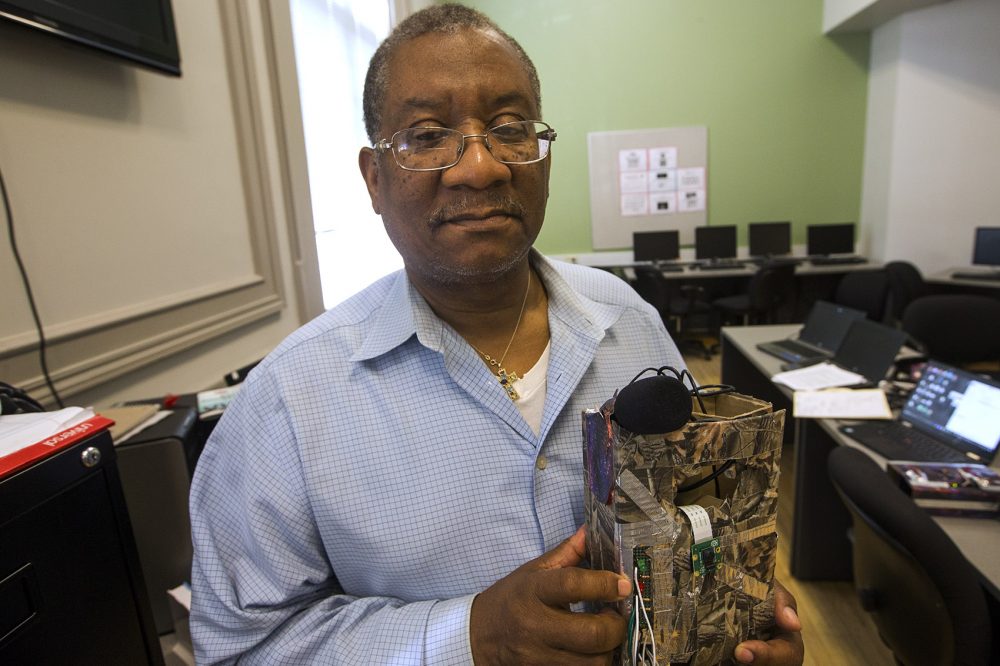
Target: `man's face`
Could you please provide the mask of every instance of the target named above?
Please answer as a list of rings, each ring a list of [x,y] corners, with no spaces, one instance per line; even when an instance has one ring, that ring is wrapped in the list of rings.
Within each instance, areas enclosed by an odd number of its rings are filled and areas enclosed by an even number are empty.
[[[529,165],[505,165],[494,159],[481,139],[467,139],[460,162],[445,170],[426,172],[401,170],[390,151],[377,155],[365,147],[358,159],[375,209],[413,278],[426,284],[489,283],[504,275],[524,258],[541,229],[548,193],[549,159]],[[388,138],[399,129],[422,126],[440,126],[458,130],[465,134],[483,134],[485,130],[506,122],[539,119],[528,76],[511,48],[498,38],[480,31],[466,30],[454,35],[428,34],[402,44],[389,64],[389,83],[384,105],[380,138]]]

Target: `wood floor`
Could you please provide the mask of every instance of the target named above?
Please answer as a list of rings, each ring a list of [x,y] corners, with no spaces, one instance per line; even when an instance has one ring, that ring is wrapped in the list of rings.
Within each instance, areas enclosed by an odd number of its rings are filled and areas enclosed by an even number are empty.
[[[880,640],[873,624],[859,605],[852,584],[841,582],[818,582],[798,581],[790,574],[790,532],[794,499],[793,471],[794,467],[794,448],[786,445],[782,458],[778,522],[779,548],[775,576],[795,595],[802,624],[805,647],[805,666],[855,665],[872,666],[894,666],[892,655]],[[704,384],[720,382],[720,358],[717,353],[709,360],[686,354],[685,359],[689,369],[698,382]]]

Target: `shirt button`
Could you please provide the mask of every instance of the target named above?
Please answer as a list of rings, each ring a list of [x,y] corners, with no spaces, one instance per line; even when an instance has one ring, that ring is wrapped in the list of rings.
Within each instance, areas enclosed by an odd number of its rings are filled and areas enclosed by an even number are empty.
[[[544,470],[547,466],[547,458],[543,455],[539,455],[536,461],[536,467],[540,470]]]

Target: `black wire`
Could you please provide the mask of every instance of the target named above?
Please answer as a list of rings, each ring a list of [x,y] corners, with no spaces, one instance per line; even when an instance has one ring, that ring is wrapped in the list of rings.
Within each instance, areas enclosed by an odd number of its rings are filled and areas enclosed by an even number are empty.
[[[21,275],[27,297],[38,335],[39,341],[38,349],[41,367],[46,384],[59,407],[63,408],[64,404],[55,387],[48,370],[46,358],[46,343],[42,326],[33,295],[27,273],[17,247],[15,236],[13,217],[5,183],[1,168],[0,170],[0,192],[2,196],[6,213],[9,236],[11,248]]]
[[[721,465],[718,469],[714,469],[714,472],[686,486],[678,487],[677,494],[689,491],[699,487],[717,478],[734,464],[735,464],[736,460],[731,458]]]

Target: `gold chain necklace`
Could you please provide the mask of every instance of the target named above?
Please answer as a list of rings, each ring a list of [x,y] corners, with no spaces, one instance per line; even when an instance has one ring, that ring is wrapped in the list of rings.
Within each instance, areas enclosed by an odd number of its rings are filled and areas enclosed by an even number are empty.
[[[531,285],[531,271],[529,270],[528,277],[528,281],[518,318],[511,336],[504,351],[499,360],[499,361],[474,346],[473,347],[488,363],[496,372],[498,380],[501,386],[507,393],[511,400],[516,400],[520,397],[512,384],[521,379],[515,372],[508,372],[503,366],[504,361],[518,330],[522,319]]]

